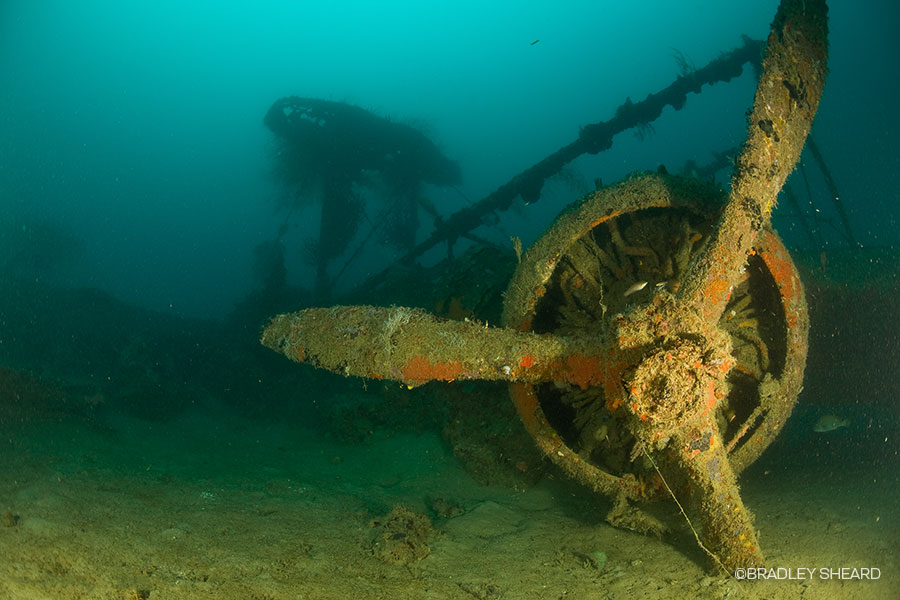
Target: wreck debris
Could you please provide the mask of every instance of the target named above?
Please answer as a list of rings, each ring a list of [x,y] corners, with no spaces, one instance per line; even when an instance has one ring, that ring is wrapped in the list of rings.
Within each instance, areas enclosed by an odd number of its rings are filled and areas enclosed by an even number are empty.
[[[279,176],[295,195],[318,191],[322,202],[319,238],[311,250],[317,266],[316,287],[319,298],[326,296],[331,284],[327,268],[330,261],[341,254],[355,234],[364,209],[358,186],[379,187],[388,205],[378,219],[382,237],[406,251],[413,246],[418,222],[417,210],[422,201],[421,186],[423,182],[441,186],[456,185],[462,180],[459,165],[445,156],[430,139],[414,128],[382,118],[357,106],[313,98],[287,97],[278,100],[271,106],[264,119],[266,126],[277,135],[282,145],[277,156]]]
[[[626,504],[668,494],[697,517],[699,543],[725,571],[764,564],[752,516],[741,499],[735,477],[775,438],[792,410],[803,378],[809,325],[802,285],[789,255],[770,227],[770,215],[780,189],[797,160],[818,105],[825,74],[827,26],[824,0],[783,0],[773,23],[746,142],[725,203],[721,191],[697,180],[657,174],[637,176],[613,187],[597,190],[568,209],[524,255],[506,292],[502,330],[470,322],[441,322],[423,312],[405,308],[337,307],[276,316],[263,333],[263,343],[295,360],[309,362],[346,375],[395,379],[413,386],[434,379],[481,378],[509,380],[512,397],[526,428],[547,456],[575,478],[617,500],[613,522],[619,519],[649,531],[658,530]],[[649,299],[624,296],[637,281],[655,282]]]
[[[372,552],[375,557],[390,565],[409,566],[423,559],[429,555],[431,550],[426,540],[432,531],[432,523],[426,515],[418,513],[403,505],[395,505],[389,514],[381,518],[371,521],[370,526],[375,533],[372,548]]]
[[[456,239],[467,236],[470,231],[484,224],[489,214],[509,209],[515,199],[520,196],[527,204],[538,200],[545,181],[557,173],[566,165],[583,154],[597,154],[611,147],[615,135],[632,128],[648,124],[660,116],[666,105],[678,110],[684,106],[689,93],[699,93],[703,86],[733,79],[742,73],[743,65],[749,63],[757,67],[761,59],[764,42],[744,37],[742,46],[718,57],[705,66],[688,73],[683,73],[668,87],[638,102],[627,99],[618,109],[611,120],[582,126],[578,138],[515,176],[483,199],[445,218],[437,218],[434,230],[429,237],[412,248],[399,262],[405,265],[437,244],[446,243],[451,254]],[[367,279],[360,288],[376,287],[387,275],[388,269]]]

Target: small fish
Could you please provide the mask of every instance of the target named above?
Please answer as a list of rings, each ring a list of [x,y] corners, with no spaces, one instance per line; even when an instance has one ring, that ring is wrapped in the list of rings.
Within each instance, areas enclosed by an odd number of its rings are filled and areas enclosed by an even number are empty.
[[[823,415],[818,420],[813,427],[813,431],[819,433],[827,433],[843,427],[849,427],[850,423],[849,419],[842,418],[832,415]]]
[[[638,282],[630,286],[624,293],[624,297],[627,297],[633,294],[642,290],[647,286],[648,282],[643,280],[642,282]]]
[[[537,39],[530,43],[531,47],[532,46],[540,42],[540,39]]]

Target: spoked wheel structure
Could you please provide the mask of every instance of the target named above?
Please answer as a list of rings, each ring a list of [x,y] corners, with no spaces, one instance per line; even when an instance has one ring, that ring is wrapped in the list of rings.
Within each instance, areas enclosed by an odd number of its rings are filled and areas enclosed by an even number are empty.
[[[760,236],[713,332],[669,311],[666,323],[658,310],[679,287],[698,250],[706,244],[724,204],[724,195],[714,187],[694,180],[647,174],[595,193],[562,215],[524,257],[506,294],[504,325],[518,330],[566,337],[587,335],[599,340],[617,339],[628,316],[656,312],[664,333],[628,343],[620,355],[606,361],[602,385],[586,387],[571,383],[511,384],[511,396],[524,423],[546,454],[571,476],[618,501],[608,519],[617,525],[657,533],[661,525],[627,503],[669,494],[649,451],[666,449],[682,422],[697,417],[689,407],[668,415],[665,408],[652,407],[639,411],[641,391],[634,383],[641,363],[656,353],[662,373],[695,351],[695,362],[728,373],[709,399],[701,397],[710,390],[699,389],[698,405],[709,409],[719,440],[694,441],[696,456],[709,449],[709,442],[722,444],[732,471],[738,474],[770,444],[789,416],[801,387],[807,348],[808,317],[799,276],[779,237],[768,227]],[[675,472],[668,484],[683,486],[686,479]],[[723,357],[717,366],[713,356]]]

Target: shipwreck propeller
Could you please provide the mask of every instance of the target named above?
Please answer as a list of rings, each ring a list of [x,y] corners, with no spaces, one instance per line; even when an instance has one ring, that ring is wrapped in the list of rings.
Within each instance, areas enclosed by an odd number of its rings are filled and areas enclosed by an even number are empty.
[[[511,395],[526,426],[546,454],[572,476],[616,500],[612,522],[650,532],[660,525],[630,506],[632,502],[667,494],[700,523],[698,542],[725,570],[764,564],[756,529],[739,493],[735,477],[771,443],[790,414],[800,390],[806,357],[808,321],[801,282],[786,250],[768,223],[778,192],[797,161],[818,106],[826,70],[826,9],[824,1],[784,0],[773,22],[747,135],[728,194],[700,181],[664,175],[640,175],[594,193],[567,209],[523,257],[505,295],[503,327],[439,319],[421,310],[398,307],[338,306],[276,316],[263,332],[262,343],[292,359],[346,375],[402,381],[411,387],[432,380],[485,379],[510,381]]]

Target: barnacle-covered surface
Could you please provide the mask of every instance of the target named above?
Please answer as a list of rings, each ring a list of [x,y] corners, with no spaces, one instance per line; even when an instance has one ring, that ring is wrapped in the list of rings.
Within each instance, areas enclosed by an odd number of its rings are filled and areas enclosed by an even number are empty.
[[[677,290],[697,249],[707,240],[715,216],[682,207],[676,209],[648,208],[605,221],[574,242],[560,260],[536,312],[532,326],[536,332],[556,331],[563,335],[587,332],[608,338],[616,333],[616,316],[652,301],[655,295]],[[761,383],[781,376],[786,362],[786,324],[777,287],[762,258],[752,256],[718,326],[729,335],[734,365],[728,377],[728,394],[717,407],[717,417],[726,442],[733,448],[745,439],[740,427],[770,407],[761,406]],[[563,437],[583,458],[618,476],[636,470],[648,476],[655,472],[647,460],[639,458],[633,466],[629,456],[635,442],[624,423],[627,416],[619,409],[621,398],[606,398],[602,387],[585,389],[548,383],[540,386],[541,405]]]

